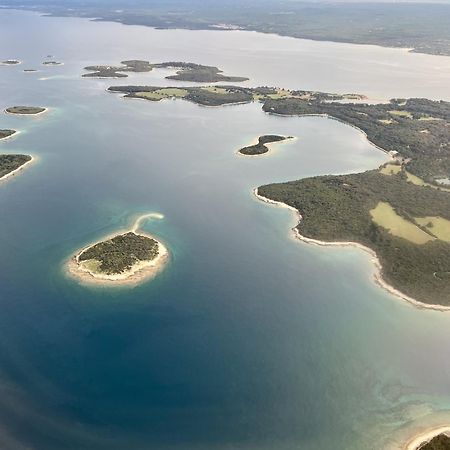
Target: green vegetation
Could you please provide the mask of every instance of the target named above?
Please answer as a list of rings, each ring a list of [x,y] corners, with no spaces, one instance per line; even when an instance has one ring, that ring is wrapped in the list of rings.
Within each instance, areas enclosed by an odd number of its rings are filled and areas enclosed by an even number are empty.
[[[442,434],[435,437],[429,442],[420,446],[419,450],[450,450],[450,437],[444,434]]]
[[[154,0],[150,3],[142,0],[131,0],[125,9],[115,9],[110,3],[103,0],[62,2],[58,0],[12,0],[8,2],[17,8],[36,9],[60,16],[77,16],[134,25],[143,25],[160,28],[209,29],[207,30],[242,29],[308,39],[410,48],[417,52],[450,55],[450,28],[448,24],[450,5],[442,4],[395,2],[390,3],[350,2],[322,2],[282,0],[249,0],[245,2],[234,0],[208,2],[197,0],[186,1],[180,0]]]
[[[216,67],[210,66],[206,66],[193,63],[175,62],[168,62],[164,63],[156,64],[155,67],[166,68],[173,68],[180,69],[175,75],[167,76],[166,79],[195,82],[211,83],[216,82],[238,82],[247,81],[249,78],[222,75],[222,71]]]
[[[129,76],[125,73],[121,72],[137,72],[135,73],[149,72],[153,70],[153,66],[148,61],[136,60],[121,61],[122,66],[104,66],[100,65],[96,66],[88,66],[84,69],[92,73],[83,74],[82,77],[105,78],[124,78]]]
[[[326,102],[316,99],[307,101],[299,98],[288,98],[276,100],[269,99],[264,102],[263,109],[267,112],[288,115],[297,115],[320,114],[327,115],[362,129],[367,135],[369,140],[378,146],[388,151],[394,151],[399,153],[408,172],[431,184],[436,184],[435,180],[441,178],[448,178],[450,174],[450,102],[434,101],[423,99],[393,100],[387,104],[375,104],[377,105]],[[379,120],[389,120],[395,117],[395,121],[387,125]],[[440,120],[422,121],[424,117],[432,117]]]
[[[34,115],[39,114],[47,110],[46,109],[46,108],[41,107],[19,106],[12,106],[14,107],[10,107],[5,110],[6,112],[11,114],[30,115]]]
[[[135,60],[121,61],[122,66],[103,66],[101,65],[85,67],[85,70],[92,72],[83,75],[83,77],[108,78],[125,78],[129,76],[125,72],[149,72],[155,68],[170,68],[179,69],[175,75],[167,76],[166,79],[195,82],[209,83],[216,82],[238,82],[247,81],[249,78],[223,75],[221,70],[216,67],[184,62],[168,62],[153,64],[147,61]]]
[[[0,179],[11,172],[19,168],[26,163],[31,160],[31,156],[27,155],[19,154],[2,154],[0,157]]]
[[[0,129],[0,140],[3,139],[7,138],[15,134],[16,132],[15,130],[7,129]]]
[[[5,60],[1,62],[1,64],[6,65],[15,65],[20,64],[20,61],[18,60]]]
[[[282,92],[282,98],[301,99],[307,99],[315,101],[347,100],[350,98],[362,99],[364,97],[354,94],[346,94],[342,95],[304,91],[291,91],[268,87],[249,88],[237,86],[229,86],[225,85],[177,88],[173,87],[145,86],[112,86],[107,90],[114,92],[124,93],[127,98],[143,98],[148,100],[157,101],[170,98],[182,98],[200,105],[209,106],[220,106],[229,104],[246,103],[254,101],[260,101],[271,100],[274,96],[278,98]]]
[[[420,225],[426,229],[428,233],[443,241],[450,242],[450,221],[441,217],[425,217],[421,218],[415,218],[415,222]]]
[[[269,149],[266,144],[283,141],[293,137],[288,137],[276,135],[265,135],[259,137],[257,144],[241,148],[238,152],[244,155],[258,155],[266,153],[270,150]]]
[[[370,212],[373,222],[389,231],[392,235],[400,237],[419,245],[424,244],[435,239],[434,237],[424,231],[418,226],[396,213],[395,209],[388,203],[380,201],[374,209],[370,210]]]
[[[376,170],[363,173],[338,176],[320,176],[292,182],[268,185],[259,188],[258,192],[265,197],[288,204],[301,212],[303,219],[298,226],[300,233],[307,237],[325,241],[351,241],[360,243],[374,250],[380,259],[384,278],[392,285],[404,293],[424,303],[450,305],[450,244],[436,234],[436,238],[424,243],[416,244],[410,240],[394,234],[386,227],[388,218],[374,220],[371,213],[381,202],[388,203],[401,219],[416,227],[422,225],[414,218],[435,217],[450,220],[450,197],[448,193],[427,187],[421,187],[405,182],[401,173],[385,175]],[[428,227],[421,227],[422,231],[429,234]]]
[[[149,261],[155,259],[158,254],[158,242],[152,238],[137,234],[133,232],[129,232],[113,237],[113,238],[96,244],[83,251],[78,257],[78,262],[87,262],[89,268],[110,275],[119,274],[131,269],[135,264],[141,261]]]

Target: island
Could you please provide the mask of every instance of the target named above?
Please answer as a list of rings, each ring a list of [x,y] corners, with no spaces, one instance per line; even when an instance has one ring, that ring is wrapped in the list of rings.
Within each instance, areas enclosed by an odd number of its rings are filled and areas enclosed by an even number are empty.
[[[0,129],[0,140],[5,139],[7,139],[11,137],[17,133],[15,130],[7,129]]]
[[[0,180],[3,180],[12,176],[16,174],[20,170],[21,170],[27,165],[31,163],[33,159],[31,155],[17,154],[0,154]]]
[[[125,78],[129,76],[124,72],[134,72],[138,73],[149,72],[153,70],[153,66],[148,61],[136,60],[121,61],[122,66],[112,66],[104,65],[88,66],[84,69],[92,73],[83,74],[82,77],[91,78]]]
[[[10,60],[5,60],[0,63],[3,65],[16,65],[21,64],[21,61],[13,59],[8,59]]]
[[[84,67],[91,73],[83,74],[82,77],[91,78],[124,78],[128,77],[127,72],[149,72],[156,68],[163,68],[178,69],[175,75],[166,76],[165,78],[174,80],[206,83],[223,82],[240,82],[249,80],[245,77],[227,76],[218,68],[213,66],[207,66],[194,63],[178,62],[167,62],[151,64],[149,61],[137,60],[121,61],[122,66],[106,65],[97,65]]]
[[[223,71],[216,67],[212,66],[207,66],[193,63],[177,62],[166,62],[164,63],[156,64],[155,67],[164,68],[171,68],[178,69],[177,73],[174,75],[167,76],[166,79],[184,81],[208,83],[221,82],[231,83],[247,81],[250,79],[246,77],[231,76],[223,75]]]
[[[64,63],[57,61],[53,61],[53,60],[51,61],[44,61],[42,64],[46,66],[60,66],[64,64]]]
[[[444,433],[433,438],[428,442],[418,447],[418,450],[441,450],[450,449],[450,437]]]
[[[70,259],[68,266],[69,273],[82,282],[120,285],[125,284],[135,284],[153,277],[163,269],[168,259],[168,250],[163,244],[150,235],[138,231],[139,224],[142,219],[156,215],[146,215],[139,218],[132,229],[106,238],[101,241],[88,246],[78,252],[75,256]]]
[[[255,156],[267,153],[269,150],[268,144],[284,142],[287,140],[291,140],[294,138],[291,136],[269,135],[263,135],[258,138],[256,143],[242,148],[237,152],[240,154],[250,156]]]
[[[23,72],[27,73],[31,73],[39,71],[36,69],[24,69]]]
[[[305,91],[292,91],[283,89],[266,87],[249,88],[238,86],[220,85],[193,87],[181,87],[139,86],[130,85],[128,86],[112,86],[108,88],[109,92],[123,93],[125,98],[134,98],[152,101],[159,101],[167,99],[183,99],[197,104],[201,106],[217,106],[232,105],[248,103],[255,101],[264,101],[273,99],[292,98],[301,98],[312,100],[330,101],[335,100],[343,101],[350,100],[361,100],[365,97],[354,94],[344,94],[344,95],[321,93]]]
[[[5,112],[9,114],[22,115],[38,115],[43,113],[47,111],[47,108],[40,107],[26,106],[14,106],[12,107],[6,108]]]

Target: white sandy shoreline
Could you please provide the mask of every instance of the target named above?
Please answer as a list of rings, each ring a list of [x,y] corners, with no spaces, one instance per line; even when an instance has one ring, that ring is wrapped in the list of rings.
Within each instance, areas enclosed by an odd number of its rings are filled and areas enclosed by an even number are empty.
[[[122,230],[104,237],[98,241],[91,243],[80,250],[73,256],[68,261],[66,265],[67,273],[75,278],[79,281],[85,284],[111,286],[135,285],[152,278],[162,271],[169,259],[169,252],[166,246],[152,235],[138,231],[142,221],[148,218],[162,218],[163,216],[151,213],[138,217],[133,226],[129,229]],[[98,243],[112,239],[117,236],[122,235],[129,232],[132,232],[138,235],[153,239],[158,243],[158,254],[155,259],[144,261],[140,261],[132,266],[130,269],[122,273],[109,275],[95,272],[89,269],[84,262],[78,261],[81,254]]]
[[[386,282],[382,277],[382,267],[379,259],[376,253],[371,249],[359,243],[350,241],[332,242],[322,241],[306,237],[300,234],[296,225],[292,230],[294,237],[308,243],[323,246],[332,246],[345,247],[352,246],[360,249],[366,252],[372,257],[372,261],[375,265],[377,270],[374,275],[374,281],[381,287],[390,293],[401,299],[406,301],[416,307],[422,309],[429,309],[443,312],[450,311],[450,307],[440,305],[423,303],[403,293]],[[298,223],[300,223],[302,219],[300,212],[296,209],[284,203],[269,199],[263,196],[258,193],[258,188],[254,188],[253,192],[256,198],[266,203],[286,208],[292,211],[298,219]]]
[[[434,438],[441,434],[450,435],[450,426],[440,426],[442,427],[431,428],[427,430],[416,436],[406,443],[403,450],[418,450],[425,444],[429,442]]]
[[[24,169],[31,164],[36,161],[36,157],[31,156],[33,155],[28,155],[32,157],[31,158],[30,160],[26,162],[16,169],[8,173],[1,177],[0,178],[0,182],[5,180],[11,177],[16,175],[16,174]]]

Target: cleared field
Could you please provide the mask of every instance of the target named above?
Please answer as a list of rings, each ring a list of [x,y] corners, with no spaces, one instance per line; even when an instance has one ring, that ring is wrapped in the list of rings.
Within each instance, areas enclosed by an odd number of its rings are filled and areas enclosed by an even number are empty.
[[[395,116],[408,118],[412,119],[413,117],[411,113],[407,111],[401,110],[392,110],[387,112],[390,112],[388,113]]]
[[[432,217],[415,218],[416,222],[428,230],[435,236],[439,239],[450,243],[450,221],[441,217],[436,216]]]
[[[396,122],[392,119],[380,119],[377,121],[385,125],[390,125]]]
[[[212,93],[225,95],[226,93],[227,95],[228,91],[227,89],[213,86],[205,86],[207,87],[202,87],[201,89]]]
[[[370,212],[373,221],[378,225],[388,230],[391,234],[408,240],[416,244],[424,244],[435,239],[417,226],[397,214],[390,204],[385,202],[379,202],[377,206],[373,209]]]
[[[402,167],[401,165],[395,164],[387,164],[380,169],[380,173],[384,174],[385,175],[392,175],[397,174],[401,171]]]
[[[185,89],[175,88],[164,88],[150,92],[138,92],[134,95],[137,97],[157,101],[164,99],[171,98],[183,98],[189,93]]]

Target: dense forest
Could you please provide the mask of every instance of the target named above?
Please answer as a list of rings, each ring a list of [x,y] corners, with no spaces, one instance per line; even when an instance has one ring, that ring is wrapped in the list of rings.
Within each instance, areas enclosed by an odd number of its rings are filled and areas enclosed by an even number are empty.
[[[78,257],[78,261],[96,260],[100,263],[99,267],[100,271],[109,275],[122,273],[132,268],[133,265],[140,261],[153,260],[158,254],[158,242],[151,238],[130,232],[116,236],[109,240],[98,243],[82,252]]]
[[[439,239],[433,239],[422,246],[392,234],[385,228],[376,224],[372,219],[370,212],[381,202],[389,203],[398,215],[412,223],[416,218],[431,217],[439,217],[450,220],[450,194],[430,187],[419,186],[406,182],[402,173],[386,175],[377,170],[362,173],[338,176],[320,176],[286,183],[272,184],[260,187],[257,192],[267,198],[288,204],[301,212],[303,218],[298,226],[299,232],[304,236],[324,241],[351,241],[360,243],[374,250],[380,259],[383,269],[383,277],[392,285],[406,294],[425,303],[434,303],[450,305],[450,243]],[[424,227],[425,233],[430,233],[430,229]]]

